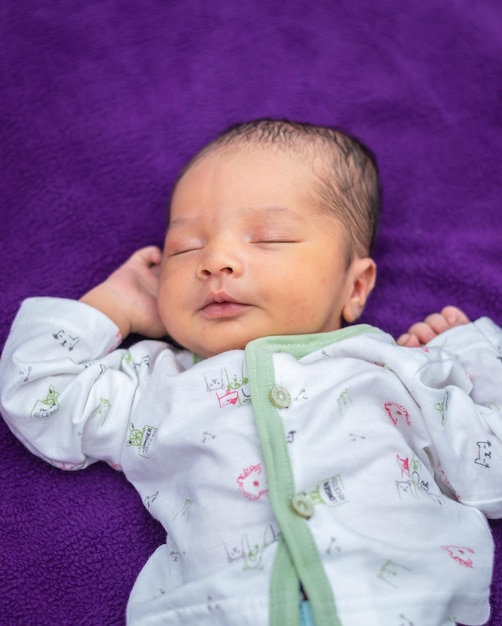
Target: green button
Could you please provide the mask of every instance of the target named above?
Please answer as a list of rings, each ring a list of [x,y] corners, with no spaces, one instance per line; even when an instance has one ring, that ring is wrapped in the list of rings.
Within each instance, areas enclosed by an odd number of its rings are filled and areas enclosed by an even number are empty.
[[[291,397],[288,391],[284,387],[278,386],[274,386],[269,393],[269,399],[273,406],[280,409],[288,408],[291,403]]]
[[[315,510],[314,505],[307,495],[303,493],[301,493],[294,496],[291,502],[291,506],[294,512],[305,519],[309,519],[313,515]]]

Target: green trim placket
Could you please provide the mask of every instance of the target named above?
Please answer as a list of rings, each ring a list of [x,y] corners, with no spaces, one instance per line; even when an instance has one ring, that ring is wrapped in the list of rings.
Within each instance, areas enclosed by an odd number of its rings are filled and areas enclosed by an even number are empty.
[[[263,451],[267,474],[270,502],[281,531],[281,536],[273,569],[270,591],[270,626],[299,625],[300,582],[312,606],[316,626],[340,626],[331,586],[326,574],[307,520],[295,513],[290,504],[296,494],[286,435],[279,410],[273,406],[269,398],[269,392],[276,385],[273,358],[275,352],[286,352],[298,359],[335,342],[370,332],[381,332],[367,325],[359,325],[328,333],[305,335],[268,337],[250,342],[246,348],[246,359],[250,382],[252,403]]]

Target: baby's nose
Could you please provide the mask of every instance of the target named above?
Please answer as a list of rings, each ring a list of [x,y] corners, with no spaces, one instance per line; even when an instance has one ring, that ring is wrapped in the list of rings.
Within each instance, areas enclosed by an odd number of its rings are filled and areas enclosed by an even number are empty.
[[[239,250],[239,246],[229,241],[221,241],[207,246],[201,259],[199,266],[199,275],[207,277],[213,275],[238,275],[242,272],[243,264]]]

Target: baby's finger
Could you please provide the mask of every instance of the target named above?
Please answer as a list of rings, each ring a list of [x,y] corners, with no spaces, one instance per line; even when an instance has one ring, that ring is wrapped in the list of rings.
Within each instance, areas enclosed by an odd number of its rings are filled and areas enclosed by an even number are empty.
[[[454,306],[450,305],[442,309],[441,313],[448,323],[450,327],[453,327],[469,323],[470,321],[466,314],[460,309]]]
[[[156,246],[148,246],[138,250],[133,254],[131,258],[136,258],[144,264],[148,266],[160,264],[162,256],[161,250]]]
[[[418,341],[418,345],[424,345],[436,337],[437,333],[430,327],[428,323],[424,322],[418,322],[411,326],[408,332],[408,334],[415,336]]]
[[[441,334],[451,328],[451,324],[450,324],[442,313],[433,313],[425,318],[424,323],[429,326],[435,335]]]
[[[398,345],[405,347],[419,347],[420,345],[418,338],[414,335],[409,333],[404,333],[396,341]]]

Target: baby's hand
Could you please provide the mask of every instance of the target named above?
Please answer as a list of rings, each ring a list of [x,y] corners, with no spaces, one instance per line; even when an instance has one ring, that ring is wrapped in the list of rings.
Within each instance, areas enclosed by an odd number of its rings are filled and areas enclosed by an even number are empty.
[[[452,306],[447,306],[439,313],[430,314],[424,321],[412,325],[408,331],[397,339],[397,343],[402,346],[409,347],[419,347],[423,346],[440,334],[454,327],[466,324],[470,321],[466,315],[459,308]]]
[[[106,314],[119,327],[122,337],[126,337],[129,333],[136,333],[155,338],[161,337],[166,333],[158,314],[157,305],[158,279],[162,254],[161,250],[153,245],[136,251],[127,261],[116,270],[103,282],[84,295],[81,300]]]

